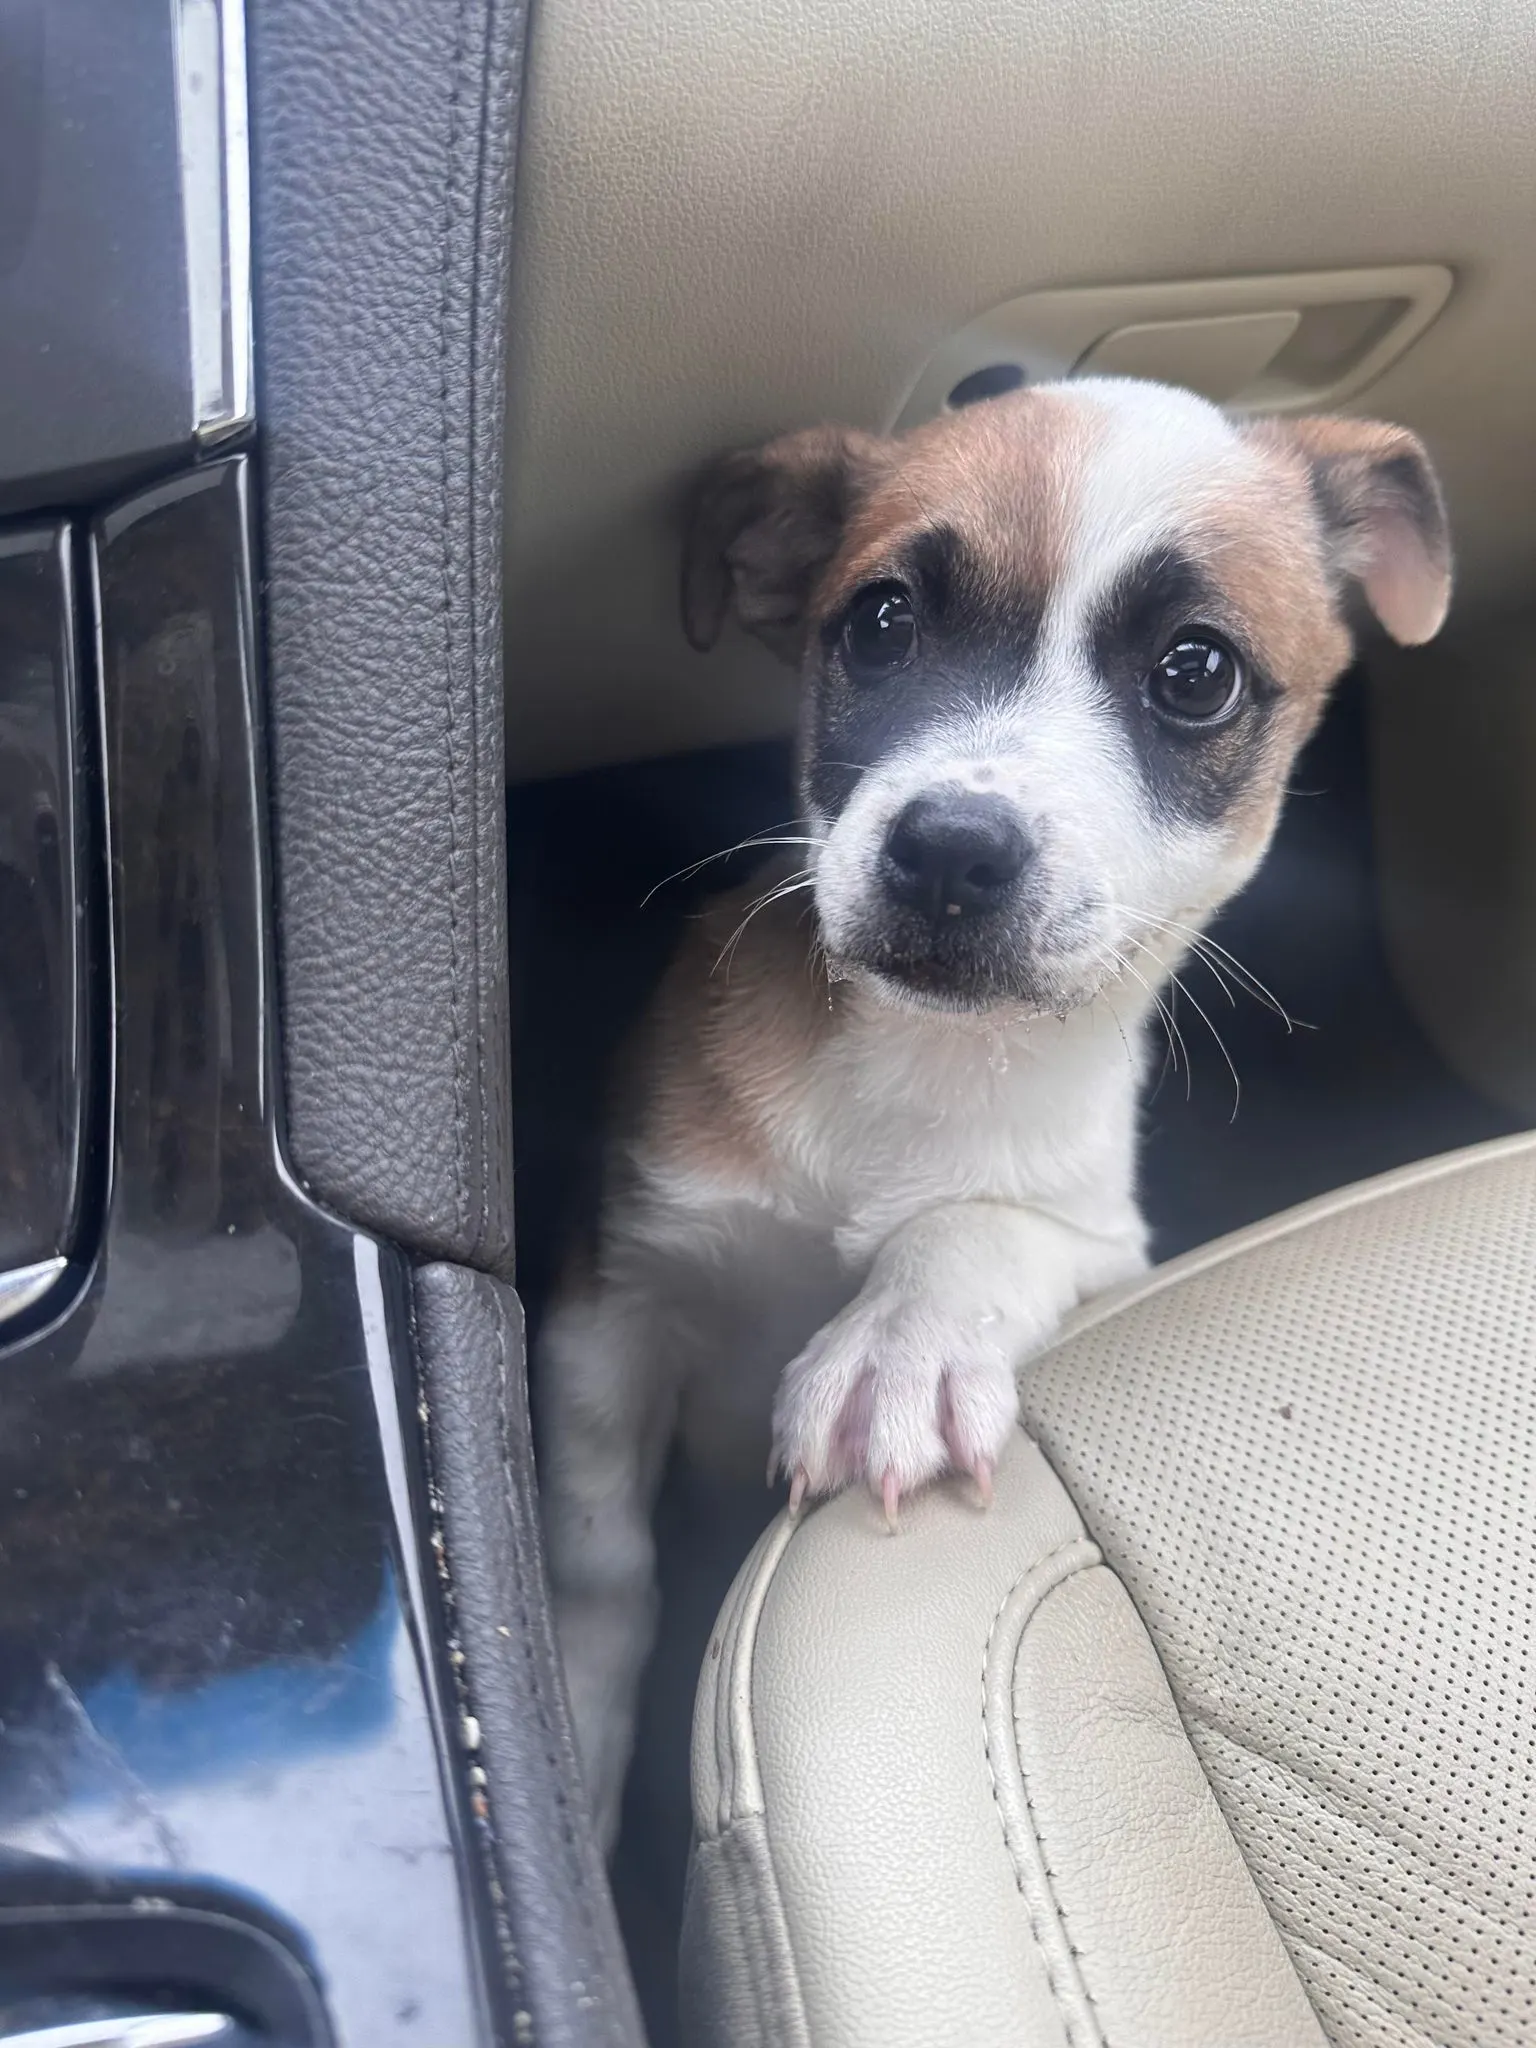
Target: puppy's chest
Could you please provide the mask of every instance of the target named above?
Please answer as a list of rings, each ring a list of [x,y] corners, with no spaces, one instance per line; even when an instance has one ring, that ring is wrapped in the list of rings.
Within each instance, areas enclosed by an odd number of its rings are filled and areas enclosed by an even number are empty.
[[[779,1106],[772,1128],[775,1206],[785,1214],[841,1232],[882,1234],[907,1215],[942,1202],[974,1198],[1068,1206],[1114,1198],[1129,1177],[1133,1094],[1109,1063],[1073,1044],[1031,1045],[984,1033],[939,1035],[933,1044],[877,1029],[850,1033],[809,1064],[798,1085]]]

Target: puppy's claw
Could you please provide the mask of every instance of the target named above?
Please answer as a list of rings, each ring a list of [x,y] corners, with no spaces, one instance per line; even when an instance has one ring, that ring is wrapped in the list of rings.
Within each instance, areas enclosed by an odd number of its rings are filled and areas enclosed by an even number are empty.
[[[808,1474],[803,1466],[795,1470],[791,1483],[788,1509],[791,1516],[797,1516],[801,1511],[809,1486]]]
[[[891,1534],[897,1533],[899,1525],[898,1509],[899,1503],[899,1485],[895,1473],[888,1470],[882,1478],[880,1492],[885,1521]]]
[[[981,1505],[984,1510],[991,1509],[994,1499],[994,1467],[991,1459],[979,1458],[973,1466],[972,1473]]]

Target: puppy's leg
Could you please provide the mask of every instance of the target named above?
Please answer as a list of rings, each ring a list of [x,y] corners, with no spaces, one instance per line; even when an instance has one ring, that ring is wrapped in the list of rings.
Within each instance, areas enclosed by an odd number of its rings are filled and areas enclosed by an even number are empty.
[[[616,1840],[624,1781],[630,1757],[637,1686],[654,1637],[657,1601],[651,1511],[673,1426],[677,1404],[676,1347],[664,1298],[637,1276],[618,1284],[592,1279],[557,1305],[540,1335],[538,1367],[542,1416],[540,1485],[555,1621],[594,1826],[606,1854]]]
[[[890,1518],[901,1494],[951,1468],[973,1473],[986,1496],[996,1460],[1017,1418],[1016,1366],[1049,1340],[1066,1309],[1143,1265],[1141,1224],[1129,1214],[1109,1236],[1088,1235],[1034,1209],[987,1202],[961,1202],[928,1210],[899,1227],[880,1248],[859,1295],[815,1336],[784,1373],[775,1407],[775,1452],[798,1497],[864,1480],[883,1498]]]

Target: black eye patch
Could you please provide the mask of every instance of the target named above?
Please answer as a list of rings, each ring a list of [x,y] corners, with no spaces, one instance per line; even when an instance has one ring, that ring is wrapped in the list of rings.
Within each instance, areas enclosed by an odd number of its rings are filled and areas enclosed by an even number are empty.
[[[1007,587],[975,559],[953,527],[940,523],[913,534],[872,579],[823,621],[817,667],[808,682],[812,697],[804,778],[810,800],[825,818],[837,817],[865,769],[902,742],[947,716],[979,708],[1017,690],[1032,661],[1040,629],[1043,594]],[[854,673],[848,655],[849,614],[874,591],[900,587],[915,615],[915,652],[873,684],[868,674]]]
[[[953,528],[945,524],[925,529],[914,538],[908,550],[907,572],[927,618],[936,626],[943,626],[956,602],[963,602],[968,585],[974,580],[964,544]]]
[[[1089,624],[1089,649],[1096,672],[1116,682],[1134,674],[1146,674],[1179,629],[1209,620],[1218,603],[1216,591],[1195,565],[1176,548],[1159,548],[1126,568],[1096,607]]]
[[[1235,634],[1222,623],[1228,607],[1200,568],[1175,547],[1158,548],[1127,568],[1096,607],[1087,627],[1090,661],[1135,750],[1149,793],[1165,815],[1215,824],[1250,784],[1263,751],[1259,743],[1274,693],[1258,666],[1246,655],[1242,663],[1249,685],[1244,701],[1231,716],[1210,725],[1158,716],[1159,694],[1152,685],[1163,657],[1201,627],[1213,629],[1218,641],[1236,647]]]

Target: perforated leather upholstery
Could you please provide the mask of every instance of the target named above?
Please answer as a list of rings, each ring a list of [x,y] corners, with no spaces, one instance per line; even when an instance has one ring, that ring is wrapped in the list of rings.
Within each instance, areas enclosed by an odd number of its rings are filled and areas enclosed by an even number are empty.
[[[1536,1141],[1520,1137],[1363,1184],[1184,1259],[1085,1312],[1024,1378],[1024,1422],[989,1516],[952,1487],[915,1504],[897,1540],[857,1495],[771,1530],[738,1581],[704,1671],[695,1734],[696,1849],[684,1943],[693,2042],[1191,2048],[1332,2042],[1347,2048],[1459,2048],[1536,2040],[1536,1660],[1528,1648],[1536,1556],[1529,1503],[1536,1452]]]
[[[1277,1221],[1142,1288],[1131,1303],[1097,1315],[1026,1378],[1025,1415],[1146,1620],[1172,1684],[1191,1740],[1306,1987],[1335,2041],[1475,2048],[1536,2040],[1536,1519],[1536,1153],[1526,1138],[1445,1160]]]

